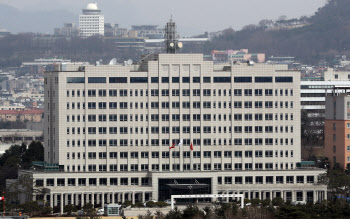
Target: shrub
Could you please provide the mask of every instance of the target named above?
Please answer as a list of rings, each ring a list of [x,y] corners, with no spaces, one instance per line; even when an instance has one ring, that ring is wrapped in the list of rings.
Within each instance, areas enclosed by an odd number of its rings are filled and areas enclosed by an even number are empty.
[[[138,202],[134,205],[139,208],[141,207],[144,207],[144,204],[142,202]]]
[[[146,201],[146,207],[152,208],[156,206],[156,203],[152,201],[148,201],[147,203]]]
[[[284,203],[282,198],[281,197],[277,197],[272,200],[272,204],[275,206],[280,206]]]
[[[261,200],[256,198],[251,200],[251,205],[254,206],[258,206],[261,202]]]
[[[270,199],[266,199],[262,201],[262,206],[266,207],[267,206],[271,205],[271,200]]]
[[[163,201],[159,201],[154,204],[158,207],[164,207],[168,205],[168,204]]]

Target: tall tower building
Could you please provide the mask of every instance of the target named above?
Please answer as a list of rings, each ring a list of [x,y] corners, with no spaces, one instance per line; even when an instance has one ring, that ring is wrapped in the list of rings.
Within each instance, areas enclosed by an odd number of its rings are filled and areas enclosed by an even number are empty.
[[[101,10],[99,9],[98,8],[96,3],[91,3],[87,5],[86,9],[83,9],[83,14],[79,16],[79,22],[80,36],[84,38],[89,37],[95,35],[100,35],[104,36],[104,17],[105,16],[101,15]]]
[[[350,92],[349,94],[350,86],[334,86],[332,94],[327,94],[326,101],[325,126],[325,154],[328,158],[331,166],[338,164],[345,170],[350,162]]]

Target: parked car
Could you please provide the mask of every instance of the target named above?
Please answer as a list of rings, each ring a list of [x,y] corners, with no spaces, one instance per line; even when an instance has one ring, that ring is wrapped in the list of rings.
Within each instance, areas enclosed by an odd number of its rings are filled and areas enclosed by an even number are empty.
[[[101,215],[99,216],[104,215],[104,209],[102,208],[97,210],[97,215]]]
[[[168,199],[164,201],[166,204],[171,205],[171,199]],[[176,200],[174,198],[174,204],[176,204]]]

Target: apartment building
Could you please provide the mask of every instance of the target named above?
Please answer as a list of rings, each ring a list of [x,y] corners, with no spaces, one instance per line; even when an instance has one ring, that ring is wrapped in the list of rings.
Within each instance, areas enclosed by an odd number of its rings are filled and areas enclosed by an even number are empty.
[[[203,54],[160,54],[147,56],[138,65],[87,66],[68,71],[50,72],[45,73],[45,161],[51,168],[54,164],[63,172],[21,171],[19,175],[28,174],[32,176],[37,186],[48,189],[49,193],[43,196],[37,195],[37,199],[43,199],[53,206],[63,206],[67,204],[82,205],[87,202],[91,202],[96,206],[106,203],[123,202],[128,199],[133,202],[151,200],[164,200],[175,194],[244,194],[246,198],[270,198],[281,197],[285,200],[318,202],[326,199],[326,186],[318,183],[318,176],[326,171],[319,169],[305,169],[297,168],[297,163],[301,162],[300,145],[300,80],[298,72],[291,71],[285,66],[258,64],[214,65],[212,61],[203,61]]]

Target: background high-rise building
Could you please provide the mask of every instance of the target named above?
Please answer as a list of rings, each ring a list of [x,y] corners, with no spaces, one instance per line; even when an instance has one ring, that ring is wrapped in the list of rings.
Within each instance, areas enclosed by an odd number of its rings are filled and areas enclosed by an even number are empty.
[[[80,36],[83,37],[89,37],[95,35],[100,35],[104,36],[104,17],[101,13],[101,9],[98,9],[97,4],[91,3],[89,4],[88,4],[86,9],[83,9],[83,14],[79,16],[79,24]]]
[[[337,86],[333,88],[333,92],[327,95],[326,99],[325,138],[325,154],[328,158],[331,166],[338,164],[345,170],[350,162],[350,92],[349,94],[350,87],[344,86]]]

